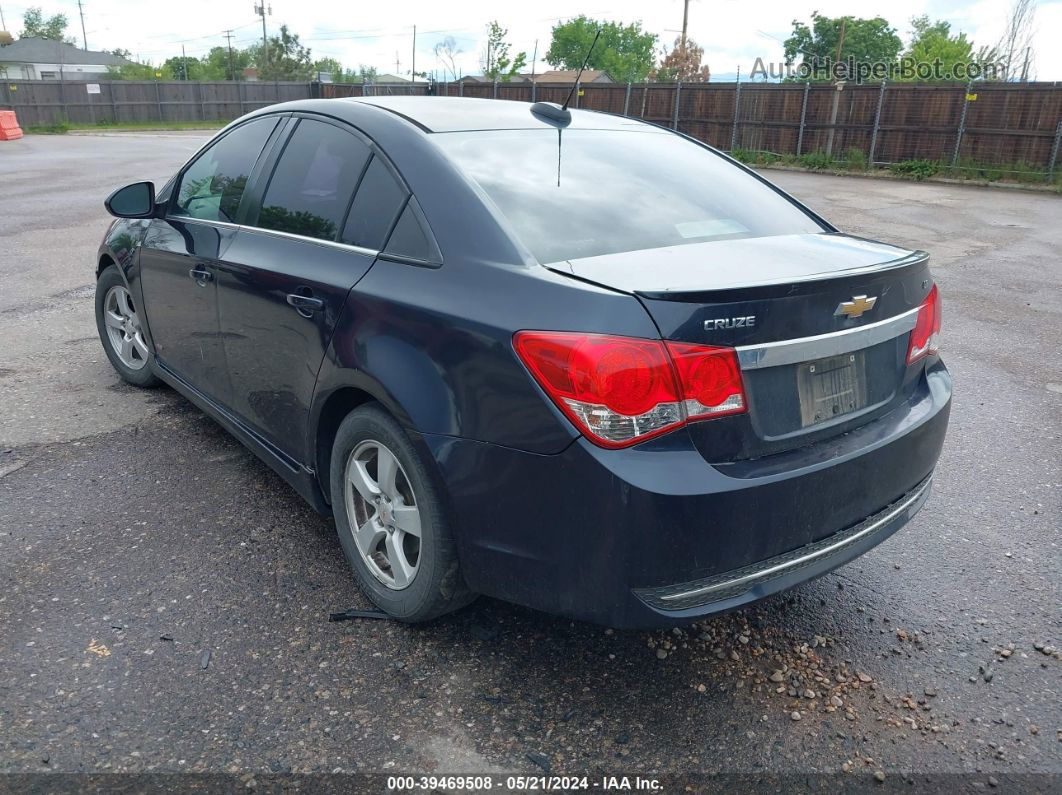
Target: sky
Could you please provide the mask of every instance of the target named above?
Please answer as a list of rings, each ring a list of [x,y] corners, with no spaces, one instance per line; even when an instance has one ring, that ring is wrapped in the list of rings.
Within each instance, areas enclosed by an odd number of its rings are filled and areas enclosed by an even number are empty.
[[[595,18],[627,23],[637,20],[669,47],[677,37],[682,22],[683,0],[583,0],[579,3],[545,0],[530,4],[463,0],[451,3],[392,0],[365,4],[336,0],[272,0],[266,28],[272,33],[285,23],[312,51],[313,58],[334,57],[350,69],[366,63],[383,72],[409,76],[414,53],[413,28],[416,24],[416,71],[442,71],[443,66],[432,50],[436,43],[450,35],[462,52],[456,62],[460,74],[480,74],[486,23],[495,18],[508,30],[513,52],[526,51],[529,63],[537,45],[536,72],[552,68],[544,61],[553,24],[582,13]],[[906,43],[909,39],[910,18],[924,14],[951,22],[953,31],[964,31],[976,46],[999,42],[1012,0],[892,0],[883,11],[883,4],[858,0],[816,0],[804,5],[788,0],[761,0],[751,7],[747,0],[690,0],[689,35],[703,48],[714,79],[733,79],[738,69],[746,77],[758,57],[767,62],[782,62],[782,43],[791,31],[794,17],[808,23],[813,10],[828,16],[885,16]],[[188,55],[204,55],[211,47],[225,44],[223,31],[232,29],[234,46],[243,47],[261,38],[261,22],[254,12],[255,0],[182,0],[173,3],[138,0],[82,0],[89,49],[125,48],[142,59],[157,63],[181,53],[182,43]],[[1062,0],[1038,0],[1032,76],[1039,80],[1062,80]],[[0,9],[9,30],[18,33],[25,8],[40,5],[46,16],[64,12],[69,20],[68,34],[82,42],[77,0],[0,0]]]

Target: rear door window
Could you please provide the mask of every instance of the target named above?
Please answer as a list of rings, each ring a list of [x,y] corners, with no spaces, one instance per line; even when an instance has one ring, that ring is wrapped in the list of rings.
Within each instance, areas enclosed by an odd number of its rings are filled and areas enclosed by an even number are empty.
[[[342,242],[378,251],[382,248],[398,217],[405,204],[408,194],[405,188],[392,173],[382,158],[374,155],[359,186],[340,238]]]
[[[183,173],[175,192],[176,198],[171,214],[204,220],[234,223],[249,176],[277,122],[277,117],[267,117],[248,122],[232,130],[199,156]]]
[[[355,136],[329,123],[303,119],[287,142],[264,195],[256,226],[318,239],[334,241],[370,154],[370,148]]]

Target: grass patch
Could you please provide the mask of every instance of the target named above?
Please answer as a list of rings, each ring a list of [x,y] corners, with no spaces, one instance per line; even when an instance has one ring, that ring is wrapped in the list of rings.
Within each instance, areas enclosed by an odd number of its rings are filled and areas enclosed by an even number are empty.
[[[70,127],[66,122],[54,122],[50,124],[27,126],[24,131],[29,134],[63,134],[69,131]]]
[[[43,125],[28,126],[25,132],[40,134],[61,134],[71,131],[158,131],[208,129],[219,129],[228,124],[230,120],[207,120],[203,121],[155,121],[121,122],[101,121],[94,124],[61,121]]]

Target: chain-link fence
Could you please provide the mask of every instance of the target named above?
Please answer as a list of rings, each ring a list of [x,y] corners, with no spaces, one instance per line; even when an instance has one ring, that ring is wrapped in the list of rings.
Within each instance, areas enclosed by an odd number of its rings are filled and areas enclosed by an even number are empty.
[[[1062,85],[1057,83],[877,84],[727,83],[616,84],[586,83],[575,92],[571,106],[636,117],[686,133],[750,163],[788,163],[831,170],[885,167],[917,177],[948,175],[994,180],[1048,181],[1060,178],[1058,157],[1062,130]],[[119,81],[94,83],[50,81],[6,81],[0,84],[0,108],[13,108],[28,129],[57,123],[108,124],[229,120],[272,103],[302,98],[424,94],[563,103],[572,89],[572,84],[462,82],[375,85],[272,82]]]

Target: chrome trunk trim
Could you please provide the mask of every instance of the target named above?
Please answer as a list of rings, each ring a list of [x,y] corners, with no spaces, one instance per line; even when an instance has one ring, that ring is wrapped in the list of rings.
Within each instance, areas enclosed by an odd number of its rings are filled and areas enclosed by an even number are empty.
[[[799,363],[868,348],[914,330],[920,306],[882,321],[834,332],[812,336],[745,346],[736,347],[741,370],[747,370]]]

